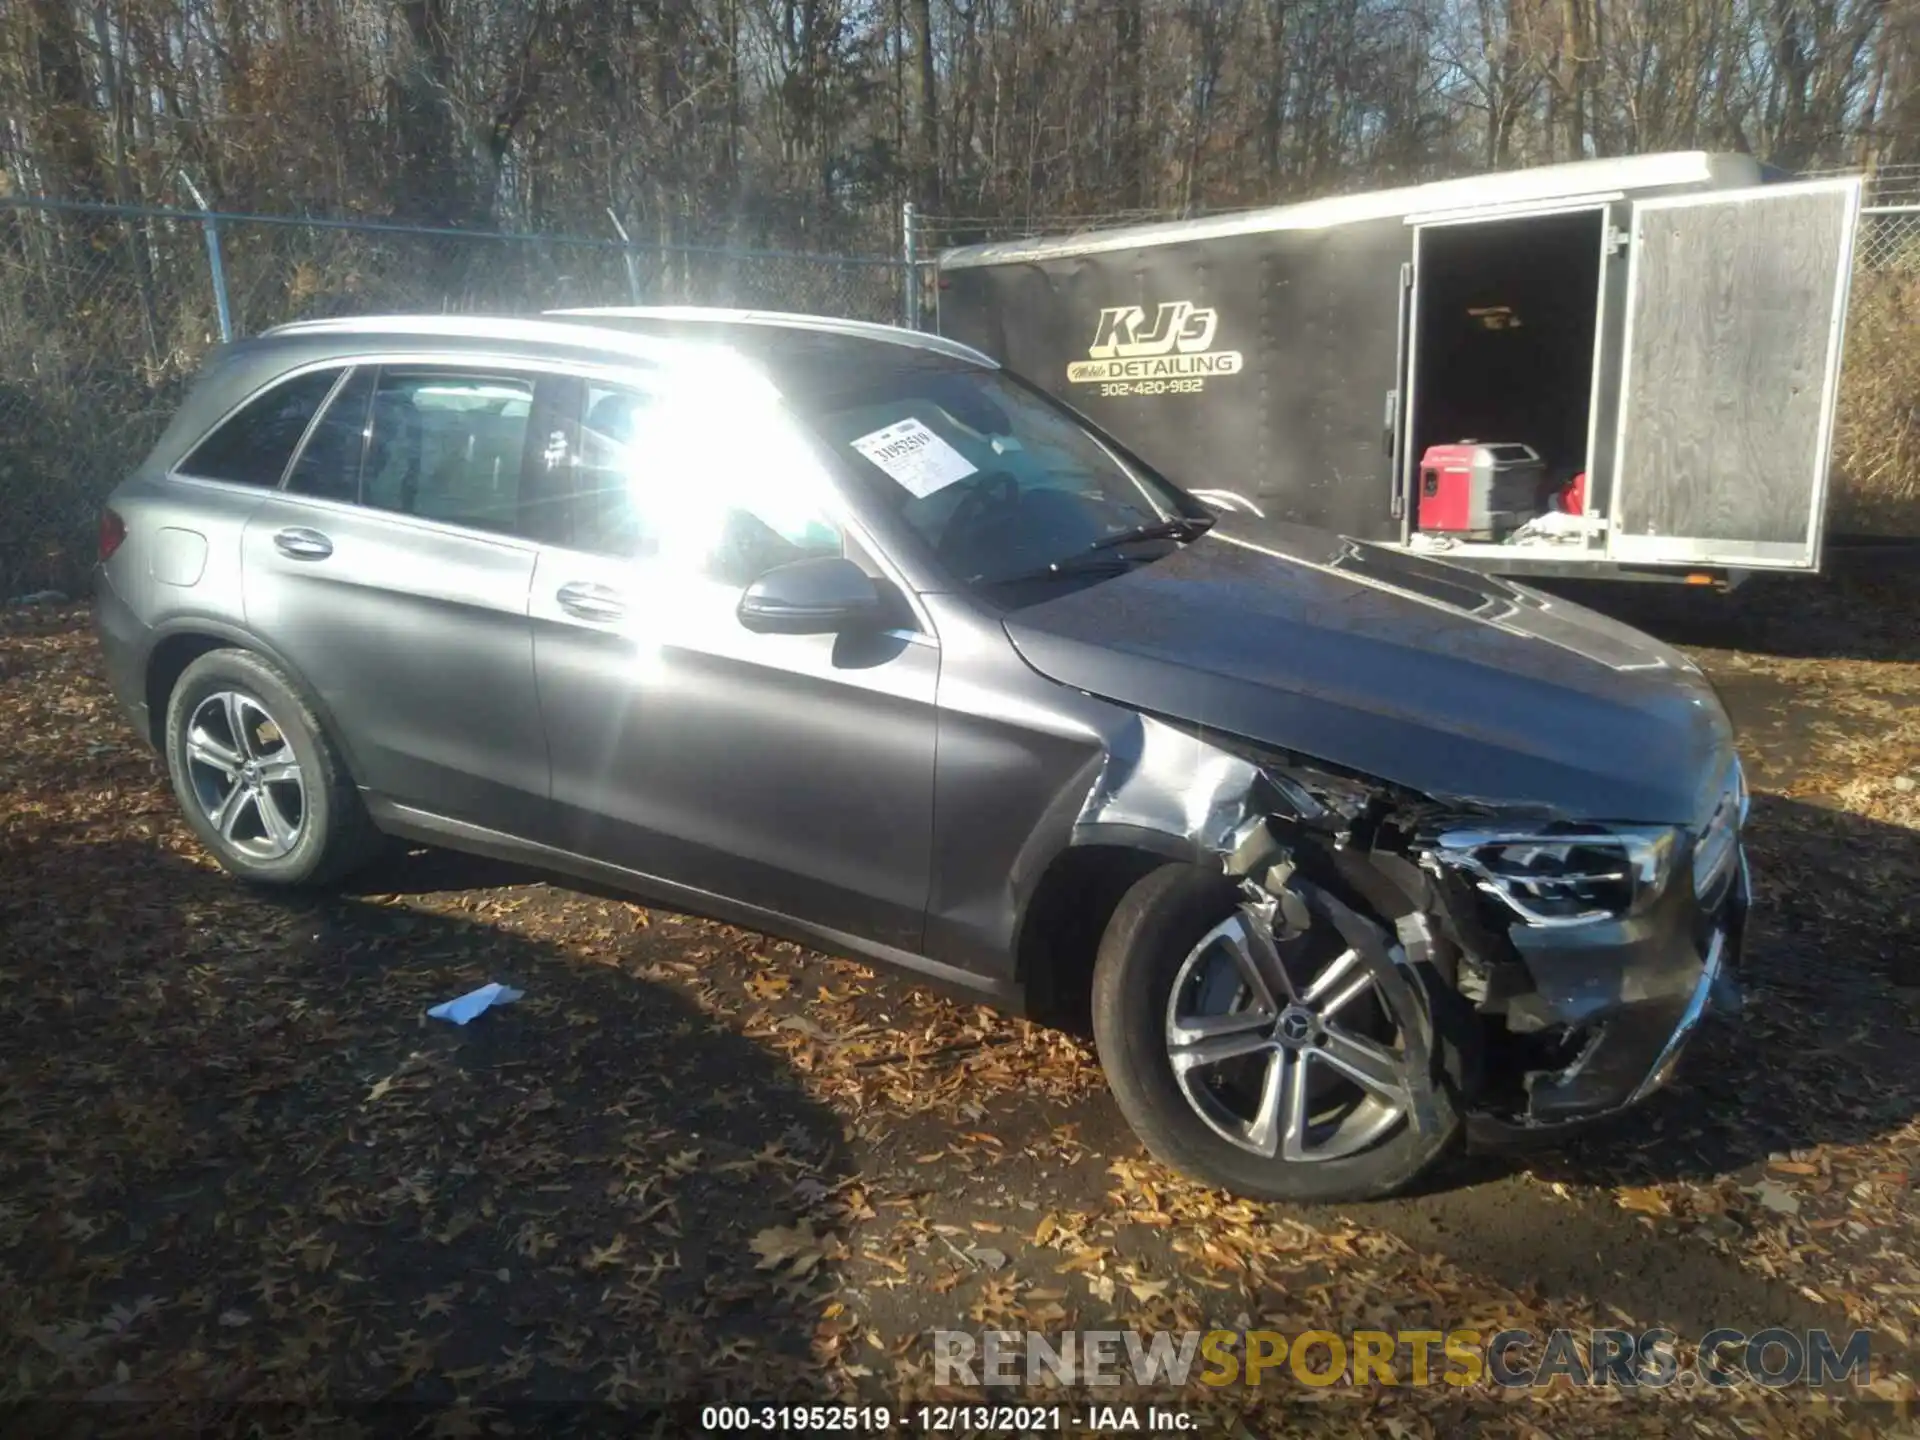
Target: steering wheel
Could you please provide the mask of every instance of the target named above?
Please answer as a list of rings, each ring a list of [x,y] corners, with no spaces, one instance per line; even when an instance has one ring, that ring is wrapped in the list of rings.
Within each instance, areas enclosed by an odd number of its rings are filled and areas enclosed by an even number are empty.
[[[1016,508],[1020,502],[1021,494],[1018,482],[1005,471],[989,471],[979,476],[957,503],[941,532],[935,549],[944,557],[948,556],[976,529],[995,503],[1005,504],[1009,509]]]

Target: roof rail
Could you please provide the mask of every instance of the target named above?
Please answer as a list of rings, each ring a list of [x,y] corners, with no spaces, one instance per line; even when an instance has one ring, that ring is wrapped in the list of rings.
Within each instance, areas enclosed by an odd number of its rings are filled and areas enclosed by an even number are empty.
[[[808,330],[924,349],[996,369],[998,363],[985,354],[948,337],[880,323],[788,312],[696,306],[630,306],[622,307],[585,307],[550,310],[546,315],[582,319],[625,319],[763,326]]]
[[[590,326],[546,319],[508,316],[383,314],[290,322],[262,332],[262,338],[311,334],[341,334],[434,336],[503,340],[593,348],[615,352],[630,358],[659,361],[687,353],[690,348],[717,354],[726,347],[644,334],[616,327]]]

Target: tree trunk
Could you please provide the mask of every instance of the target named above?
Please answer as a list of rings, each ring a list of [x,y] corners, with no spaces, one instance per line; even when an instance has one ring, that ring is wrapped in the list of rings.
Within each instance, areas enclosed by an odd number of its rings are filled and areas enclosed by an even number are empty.
[[[919,141],[917,161],[920,201],[922,208],[930,213],[938,212],[942,190],[939,113],[933,31],[930,0],[909,0],[917,60]]]
[[[393,105],[400,173],[396,213],[428,223],[458,224],[470,219],[466,156],[462,151],[451,109],[452,37],[447,20],[447,0],[400,0],[399,11],[409,48],[394,83]]]
[[[1118,0],[1116,130],[1120,204],[1127,209],[1143,209],[1148,203],[1143,128],[1142,66],[1143,28],[1142,0]]]
[[[109,187],[97,144],[93,89],[84,58],[81,34],[70,0],[30,0],[29,7],[41,92],[38,105],[24,107],[19,117],[31,125],[36,118],[40,137],[40,158],[50,194],[96,202],[107,197]]]

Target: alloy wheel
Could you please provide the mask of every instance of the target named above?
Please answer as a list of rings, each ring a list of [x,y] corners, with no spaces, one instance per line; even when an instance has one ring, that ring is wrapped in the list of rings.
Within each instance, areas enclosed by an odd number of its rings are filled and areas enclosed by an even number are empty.
[[[1408,1117],[1420,1078],[1413,1073],[1407,1027],[1426,1027],[1425,1015],[1398,1015],[1361,954],[1319,926],[1285,942],[1276,941],[1270,911],[1244,904],[1202,938],[1182,963],[1169,997],[1165,1031],[1168,1058],[1180,1091],[1199,1119],[1228,1142],[1255,1155],[1293,1162],[1321,1162],[1353,1156],[1380,1141]],[[1417,986],[1395,987],[1403,997],[1421,994]]]
[[[306,821],[306,787],[301,768],[284,731],[258,699],[242,692],[229,690],[210,694],[197,705],[186,728],[184,759],[190,788],[209,823],[234,851],[256,860],[278,860],[292,851],[299,841]]]

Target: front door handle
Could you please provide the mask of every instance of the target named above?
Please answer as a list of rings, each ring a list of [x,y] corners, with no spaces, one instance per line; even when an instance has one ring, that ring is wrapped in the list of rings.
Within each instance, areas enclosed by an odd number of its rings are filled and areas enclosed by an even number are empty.
[[[581,619],[599,622],[617,621],[626,615],[626,603],[619,592],[604,586],[585,582],[574,582],[562,586],[557,593],[556,598],[561,608],[569,614]]]
[[[327,558],[333,553],[333,547],[329,537],[319,531],[304,527],[291,527],[278,531],[273,537],[274,546],[283,554],[291,558],[306,560],[315,560]]]

